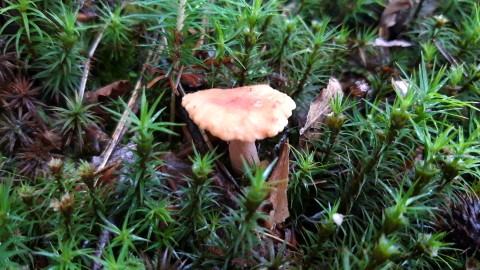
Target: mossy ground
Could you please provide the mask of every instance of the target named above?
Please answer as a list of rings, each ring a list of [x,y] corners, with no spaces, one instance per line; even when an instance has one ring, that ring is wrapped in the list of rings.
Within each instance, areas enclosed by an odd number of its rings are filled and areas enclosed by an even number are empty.
[[[207,0],[72,1],[2,0],[0,10],[0,268],[13,269],[238,269],[476,269],[478,264],[479,186],[480,6],[475,0],[369,0],[237,1]],[[180,105],[183,94],[210,88],[226,88],[263,83],[292,97],[298,105],[285,130],[276,137],[256,142],[263,165],[247,169],[244,176],[232,174],[225,143],[200,131]],[[285,212],[288,204],[287,220],[272,223],[272,212]],[[278,175],[288,175],[286,189],[279,190],[286,177]],[[287,196],[271,195],[283,191]]]

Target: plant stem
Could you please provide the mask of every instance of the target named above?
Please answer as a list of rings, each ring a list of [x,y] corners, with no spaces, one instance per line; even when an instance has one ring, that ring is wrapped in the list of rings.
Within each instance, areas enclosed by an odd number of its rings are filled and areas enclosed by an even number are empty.
[[[327,148],[325,149],[325,153],[322,159],[322,162],[320,163],[323,163],[327,162],[332,150],[334,146],[334,142],[335,142],[337,137],[338,137],[339,132],[332,132],[334,133],[330,133],[327,144]]]
[[[365,166],[363,166],[359,172],[354,174],[353,178],[350,184],[347,184],[345,192],[342,195],[339,208],[339,212],[344,213],[348,213],[348,207],[351,203],[351,201],[359,191],[361,182],[363,181],[364,176],[368,174],[372,170],[374,166],[378,162],[381,152],[386,148],[382,146],[377,148],[374,153],[368,161]]]
[[[289,40],[291,35],[290,34],[286,34],[282,42],[279,50],[278,53],[276,61],[279,74],[282,74],[282,69],[281,71],[282,65],[282,60],[284,51],[287,46]]]
[[[301,92],[302,92],[307,80],[311,73],[314,64],[317,59],[318,53],[320,47],[319,44],[315,44],[309,58],[308,57],[307,65],[304,72],[303,71],[303,75],[298,84],[297,87],[296,91],[292,94],[292,98],[294,99],[299,96]]]
[[[243,55],[242,60],[242,71],[240,75],[240,77],[238,81],[238,86],[244,86],[245,82],[246,84],[249,69],[250,59],[252,50],[254,45],[252,44],[248,41],[246,41],[246,45],[244,57]],[[252,32],[252,30],[251,29],[250,32],[248,34],[249,36]],[[246,39],[249,39],[247,35]]]
[[[384,141],[381,146],[375,148],[373,153],[368,161],[365,166],[362,167],[359,172],[354,174],[353,178],[351,183],[346,185],[346,189],[342,196],[339,209],[340,209],[340,212],[347,212],[348,208],[351,203],[351,201],[359,191],[362,182],[365,176],[369,174],[376,164],[379,162],[381,154],[389,148],[394,140],[397,133],[399,127],[390,125],[388,129],[387,135]]]

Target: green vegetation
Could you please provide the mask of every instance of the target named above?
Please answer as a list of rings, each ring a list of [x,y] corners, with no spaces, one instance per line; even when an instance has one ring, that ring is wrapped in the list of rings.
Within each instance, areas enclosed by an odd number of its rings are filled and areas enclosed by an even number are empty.
[[[78,1],[0,0],[0,183],[0,269],[250,269],[475,269],[480,267],[480,137],[480,4],[474,0],[413,1],[405,0],[296,0],[292,1],[266,0],[198,0]],[[233,174],[225,143],[199,130],[181,106],[182,95],[204,89],[237,87],[265,83],[293,98],[297,105],[286,129],[274,138],[256,141],[262,165],[247,167],[244,175]],[[288,171],[288,187],[284,198],[289,212],[287,220],[272,223],[271,212],[288,210],[278,204],[282,171]],[[309,113],[318,118],[305,128]],[[325,110],[312,109],[321,101]]]

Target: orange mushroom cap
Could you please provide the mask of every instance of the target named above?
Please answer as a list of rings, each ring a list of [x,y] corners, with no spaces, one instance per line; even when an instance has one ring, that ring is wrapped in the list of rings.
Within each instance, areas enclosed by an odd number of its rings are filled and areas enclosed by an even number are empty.
[[[217,88],[200,91],[185,95],[182,101],[182,105],[187,111],[191,119],[202,129],[207,130],[213,135],[225,141],[237,140],[247,142],[252,142],[276,135],[284,129],[288,122],[288,120],[296,106],[295,102],[287,95],[276,90],[267,85],[252,85],[225,90]]]

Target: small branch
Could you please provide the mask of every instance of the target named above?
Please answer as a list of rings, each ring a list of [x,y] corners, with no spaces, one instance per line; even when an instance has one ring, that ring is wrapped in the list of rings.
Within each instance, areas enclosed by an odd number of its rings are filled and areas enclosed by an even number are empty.
[[[111,233],[108,229],[104,228],[101,232],[100,237],[99,235],[97,250],[96,248],[94,256],[100,259],[102,257],[103,251],[107,245],[109,241]],[[94,260],[92,265],[91,270],[99,270],[103,269],[103,268],[102,264]],[[107,219],[112,223],[115,223],[115,220],[113,216],[112,216]]]
[[[102,154],[103,159],[102,163],[98,166],[97,171],[103,169],[106,165],[112,153],[127,130],[130,123],[127,119],[128,119],[129,111],[125,110],[122,115],[113,134],[112,135],[112,139],[109,143],[105,149]],[[146,65],[143,65],[133,91],[132,95],[128,101],[127,105],[131,110],[135,112],[136,110],[135,108],[138,101],[140,90],[143,85],[142,81],[146,70]],[[154,53],[150,50],[146,59],[146,63],[152,61]],[[94,184],[97,185],[97,183]]]
[[[108,24],[98,33],[98,34],[88,52],[87,57],[87,61],[86,61],[81,80],[78,92],[79,94],[80,100],[83,100],[86,85],[90,71],[91,65],[92,60],[95,52],[102,38],[103,38],[104,32]]]
[[[267,232],[262,232],[263,235],[268,237],[280,243],[285,243],[286,245],[287,246],[296,251],[300,250],[295,246],[285,240],[280,238],[280,237],[274,235]]]
[[[457,68],[462,64],[459,64],[459,62],[455,57],[451,55],[443,45],[441,42],[436,39],[433,40],[434,44],[440,52],[447,60],[450,64],[456,68]],[[463,74],[466,76],[468,76],[467,72],[463,70]]]
[[[111,140],[102,154],[103,158],[102,162],[96,170],[100,170],[104,168],[110,157],[113,151],[125,133],[130,123],[127,119],[128,119],[129,111],[125,110],[122,115],[112,136],[112,140]],[[142,81],[145,70],[145,65],[141,71],[138,79],[132,94],[128,102],[128,107],[134,111],[134,105],[137,103],[141,86],[142,86]]]
[[[81,101],[83,99],[87,82],[91,67],[92,60],[96,50],[103,36],[106,29],[110,23],[110,20],[109,20],[97,35],[93,43],[88,52],[87,57],[87,61],[86,61],[81,80],[78,92]],[[127,2],[124,2],[121,7],[122,10],[127,4]],[[83,7],[83,3],[82,1],[82,5]]]

